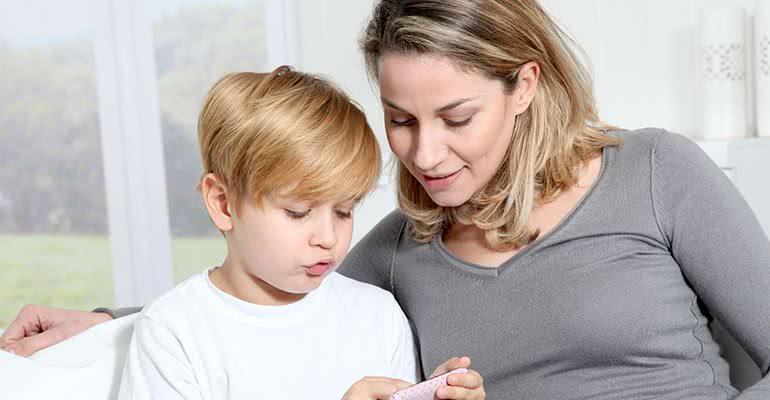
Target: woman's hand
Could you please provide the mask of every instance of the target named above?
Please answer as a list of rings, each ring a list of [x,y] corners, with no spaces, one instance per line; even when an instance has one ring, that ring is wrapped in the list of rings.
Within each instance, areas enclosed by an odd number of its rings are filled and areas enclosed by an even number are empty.
[[[464,368],[468,369],[468,373],[462,373],[452,374],[447,377],[447,386],[440,387],[435,394],[438,399],[452,399],[483,400],[486,396],[483,384],[483,378],[478,372],[470,369],[472,360],[468,357],[454,357],[444,362],[435,369],[431,377],[434,377],[452,371],[459,368]]]
[[[385,400],[389,399],[391,395],[397,391],[411,386],[411,383],[396,379],[381,377],[365,377],[354,384],[345,394],[342,400]]]
[[[15,319],[0,338],[0,349],[26,357],[40,350],[61,342],[98,324],[112,319],[108,314],[89,312],[66,310],[36,305],[25,305]]]

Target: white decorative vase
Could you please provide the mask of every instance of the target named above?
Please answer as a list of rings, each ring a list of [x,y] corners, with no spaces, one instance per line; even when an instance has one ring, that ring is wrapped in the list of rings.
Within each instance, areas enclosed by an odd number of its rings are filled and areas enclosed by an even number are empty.
[[[739,138],[747,136],[747,82],[745,26],[746,15],[742,8],[724,7],[705,10],[701,17],[701,40],[702,102],[702,132],[705,139]]]
[[[754,34],[755,50],[755,59],[754,66],[755,70],[756,98],[756,112],[757,130],[759,136],[770,137],[770,0],[757,1],[757,12],[755,20],[755,30]]]

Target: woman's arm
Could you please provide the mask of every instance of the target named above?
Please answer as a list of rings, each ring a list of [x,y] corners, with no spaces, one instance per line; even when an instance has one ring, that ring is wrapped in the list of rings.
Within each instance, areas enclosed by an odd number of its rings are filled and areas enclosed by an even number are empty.
[[[696,144],[681,136],[665,132],[660,134],[652,150],[652,196],[659,227],[667,241],[671,252],[691,286],[712,314],[719,319],[758,365],[764,378],[760,382],[744,391],[737,399],[770,399],[770,294],[770,242],[749,206],[733,184]]]
[[[99,307],[91,312],[100,313],[105,313],[109,315],[112,319],[116,319],[137,313],[141,311],[143,307],[131,307],[112,309],[103,307]]]
[[[37,305],[27,305],[22,308],[17,316],[0,338],[0,347],[4,350],[25,357],[65,340],[98,324],[113,319],[110,315],[100,312],[90,312],[67,310]]]

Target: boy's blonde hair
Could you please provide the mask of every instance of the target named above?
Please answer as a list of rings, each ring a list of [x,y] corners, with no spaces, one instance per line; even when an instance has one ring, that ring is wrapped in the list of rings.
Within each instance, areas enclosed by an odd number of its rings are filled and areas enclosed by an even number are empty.
[[[236,211],[241,200],[247,198],[259,206],[264,196],[294,184],[287,196],[302,200],[319,201],[361,199],[373,189],[378,179],[380,168],[380,157],[377,141],[360,108],[343,92],[328,80],[315,75],[294,71],[289,66],[282,66],[270,73],[239,72],[226,75],[210,88],[198,120],[198,138],[205,175],[212,172],[224,183],[229,195],[235,196]]]

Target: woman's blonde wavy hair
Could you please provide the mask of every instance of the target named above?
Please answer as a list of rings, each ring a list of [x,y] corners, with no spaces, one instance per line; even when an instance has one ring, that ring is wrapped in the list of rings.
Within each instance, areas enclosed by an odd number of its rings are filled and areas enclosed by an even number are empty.
[[[295,71],[283,65],[270,73],[239,72],[225,75],[209,91],[200,114],[198,124],[198,137],[204,174],[213,173],[222,180],[229,193],[236,199],[236,211],[244,198],[260,206],[264,196],[276,191],[291,188],[288,196],[303,200],[316,201],[360,199],[369,193],[376,185],[380,170],[380,155],[376,138],[366,120],[364,113],[347,95],[328,80],[316,75]]]
[[[594,100],[591,77],[571,48],[579,48],[558,26],[535,0],[381,0],[376,7],[360,41],[370,78],[377,81],[380,58],[384,53],[433,55],[449,59],[465,70],[476,72],[503,82],[508,93],[514,89],[519,69],[525,63],[535,61],[541,69],[537,92],[528,109],[517,117],[509,149],[497,172],[484,188],[459,207],[441,207],[434,203],[418,181],[400,161],[397,167],[398,204],[410,221],[414,237],[418,242],[429,242],[455,223],[472,224],[484,230],[488,246],[500,250],[514,249],[533,241],[539,234],[528,229],[528,220],[535,206],[546,203],[577,182],[580,166],[601,152],[604,147],[620,144],[620,139],[601,132],[612,127],[600,121]]]

